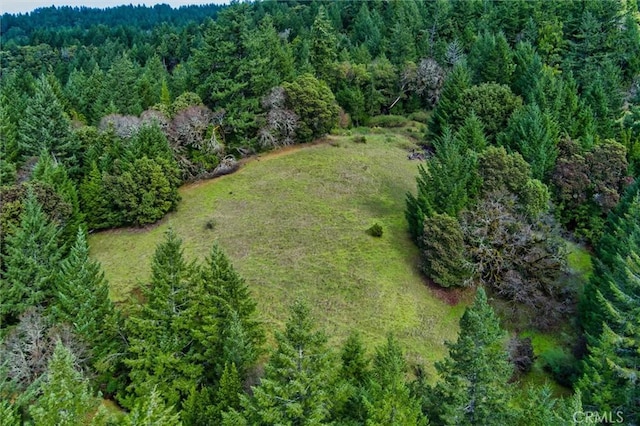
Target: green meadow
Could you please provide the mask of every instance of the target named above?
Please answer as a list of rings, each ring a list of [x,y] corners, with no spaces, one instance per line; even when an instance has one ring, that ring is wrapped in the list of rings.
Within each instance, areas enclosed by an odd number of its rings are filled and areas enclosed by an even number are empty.
[[[137,300],[139,284],[148,279],[150,262],[156,245],[171,226],[183,240],[186,256],[191,259],[204,259],[214,243],[221,245],[250,287],[268,331],[283,327],[289,304],[298,299],[308,302],[333,345],[339,345],[353,329],[359,331],[370,348],[382,342],[391,332],[402,342],[411,362],[425,363],[433,373],[433,362],[445,356],[444,341],[456,339],[459,319],[470,297],[463,293],[462,302],[452,306],[449,302],[452,295],[428,286],[418,269],[418,253],[407,232],[404,214],[406,191],[414,190],[417,162],[406,158],[411,142],[406,136],[381,132],[366,135],[366,144],[350,136],[332,136],[315,144],[279,151],[250,159],[234,174],[181,187],[179,207],[159,224],[147,229],[121,229],[97,233],[90,237],[91,255],[101,262],[110,284],[112,298],[124,307]],[[383,235],[379,238],[371,236],[365,231],[375,223],[382,225]]]

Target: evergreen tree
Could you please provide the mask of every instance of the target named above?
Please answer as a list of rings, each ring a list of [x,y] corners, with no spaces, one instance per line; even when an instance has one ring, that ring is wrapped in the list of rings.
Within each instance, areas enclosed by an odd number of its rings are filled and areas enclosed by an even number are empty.
[[[471,275],[471,270],[469,262],[465,257],[464,238],[458,220],[445,214],[434,213],[431,217],[426,218],[424,224],[424,230],[421,242],[422,271],[436,283],[444,287],[459,286],[464,286]]]
[[[166,234],[163,242],[157,246],[151,265],[152,274],[149,286],[143,289],[147,302],[140,311],[130,316],[127,323],[129,344],[125,362],[130,368],[131,383],[127,390],[138,397],[145,395],[155,388],[169,404],[175,405],[187,398],[193,383],[198,383],[203,373],[202,367],[187,353],[192,343],[192,333],[187,314],[190,304],[189,283],[188,278],[193,272],[193,267],[184,260],[182,242],[171,229]],[[134,398],[129,398],[125,403],[132,407]]]
[[[463,126],[458,131],[455,136],[463,145],[467,149],[474,152],[479,153],[487,146],[487,141],[484,132],[484,127],[482,123],[475,114],[473,111],[465,120]]]
[[[59,228],[48,219],[37,200],[34,193],[30,190],[24,203],[24,209],[20,217],[20,226],[6,237],[6,254],[2,256],[3,270],[3,278],[0,282],[0,324],[12,324],[28,307],[48,304],[53,296],[60,253],[58,245]]]
[[[344,344],[340,355],[341,359],[341,365],[338,374],[338,383],[336,387],[337,392],[334,401],[335,404],[332,411],[333,417],[336,421],[346,425],[355,425],[365,423],[367,416],[367,408],[365,405],[365,387],[369,383],[370,375],[370,360],[366,355],[362,340],[358,332],[353,332],[349,336]]]
[[[558,151],[557,145],[559,137],[559,129],[557,124],[549,114],[542,112],[536,104],[530,104],[518,110],[511,116],[507,129],[499,137],[500,142],[521,154],[531,167],[532,177],[541,180],[547,178],[556,162]]]
[[[189,313],[191,328],[202,349],[202,357],[209,364],[213,364],[213,370],[207,372],[213,382],[221,376],[226,363],[234,363],[241,378],[245,379],[250,368],[255,364],[264,340],[263,330],[257,316],[256,305],[245,282],[234,269],[228,258],[218,246],[214,245],[204,265],[200,270],[199,278],[191,290],[192,298]]]
[[[315,331],[313,321],[308,307],[299,302],[292,306],[291,313],[284,332],[276,332],[277,346],[265,368],[265,374],[258,386],[253,388],[253,397],[246,411],[248,423],[256,425],[290,424],[307,425],[321,424],[328,418],[332,403],[333,368],[332,355],[326,345],[326,338],[322,332]]]
[[[37,156],[42,151],[49,152],[59,159],[66,159],[73,156],[74,151],[69,144],[70,128],[70,122],[61,102],[54,91],[45,75],[37,81],[35,93],[28,103],[18,126],[18,138],[20,150],[23,157]]]
[[[477,160],[475,154],[467,149],[460,140],[454,137],[449,129],[445,128],[443,136],[434,140],[435,154],[426,164],[426,168],[421,165],[417,168],[419,173],[417,180],[417,196],[407,193],[407,206],[406,215],[411,233],[414,239],[419,242],[424,230],[424,218],[435,213],[445,213],[452,217],[456,217],[459,212],[471,203],[477,192]]]
[[[51,157],[48,152],[42,152],[32,174],[32,180],[39,181],[51,186],[64,202],[65,202],[71,207],[71,211],[68,220],[62,224],[60,239],[63,245],[72,243],[75,237],[78,227],[82,224],[84,217],[80,210],[80,206],[78,192],[74,183],[69,177],[66,167],[56,161],[55,157]]]
[[[331,71],[334,63],[337,57],[336,48],[337,44],[337,38],[331,23],[328,19],[325,7],[320,5],[318,13],[311,28],[311,32],[310,36],[311,42],[310,58],[311,63],[315,69],[318,76],[326,82],[331,75]]]
[[[167,406],[163,400],[159,392],[154,388],[147,394],[142,396],[138,399],[136,404],[130,413],[126,415],[122,423],[125,426],[146,426],[150,425],[159,426],[181,426],[180,416],[175,411],[174,406]]]
[[[436,364],[436,368],[441,378],[434,388],[430,400],[431,421],[435,424],[475,425],[482,424],[510,424],[514,414],[510,405],[510,387],[508,382],[512,374],[512,367],[509,363],[504,345],[505,332],[500,328],[498,319],[488,303],[484,289],[480,288],[477,293],[475,301],[465,312],[460,321],[460,330],[458,340],[454,343],[446,343],[450,354],[445,360]]]
[[[453,69],[451,73],[446,79],[439,99],[428,125],[428,135],[429,139],[442,136],[444,132],[445,126],[450,128],[453,124],[453,118],[461,100],[463,94],[471,85],[471,79],[469,71],[464,63],[458,63]]]
[[[505,35],[501,32],[496,35],[485,32],[477,39],[470,52],[468,61],[470,69],[474,72],[476,83],[487,83],[510,84],[515,68],[516,68],[513,60],[513,53],[509,46]]]
[[[371,373],[371,379],[366,388],[364,404],[367,412],[366,425],[427,425],[428,421],[422,414],[419,402],[411,395],[405,379],[406,365],[402,351],[394,337],[389,336],[385,345],[378,349],[374,357]]]
[[[89,259],[89,248],[84,231],[79,227],[75,243],[72,247],[68,256],[60,265],[60,273],[57,279],[56,296],[50,311],[57,322],[72,325],[76,333],[83,338],[91,349],[93,365],[100,370],[109,369],[109,365],[113,366],[113,362],[108,360],[115,354],[121,353],[118,330],[120,321],[113,304],[109,298],[109,288],[99,264],[95,261]]]
[[[79,371],[74,368],[74,355],[59,341],[52,357],[43,383],[41,387],[42,394],[28,410],[36,425],[51,426],[73,426],[81,424],[100,425],[107,424],[107,416],[104,408],[100,408],[100,400],[92,395],[88,382]]]

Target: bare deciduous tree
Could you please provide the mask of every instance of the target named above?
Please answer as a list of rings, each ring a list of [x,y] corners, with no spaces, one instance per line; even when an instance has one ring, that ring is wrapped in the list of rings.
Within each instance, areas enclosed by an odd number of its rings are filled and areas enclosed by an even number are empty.
[[[273,148],[290,145],[295,143],[295,134],[299,124],[299,118],[295,113],[290,110],[285,108],[286,96],[285,90],[279,86],[273,88],[262,100],[262,106],[267,111],[265,124],[258,131],[258,138],[260,145],[264,148]]]
[[[478,279],[502,298],[528,308],[534,314],[531,320],[533,325],[544,329],[552,326],[572,310],[575,302],[573,292],[559,281],[565,269],[566,252],[560,239],[555,237],[550,226],[541,222],[529,223],[523,216],[516,212],[516,203],[515,196],[504,193],[491,193],[472,210],[462,215],[461,223],[468,251],[472,256]]]
[[[48,363],[58,341],[62,342],[74,355],[77,363],[76,368],[81,368],[87,361],[87,351],[85,346],[73,333],[71,327],[64,325],[52,327],[47,318],[43,316],[40,309],[31,308],[22,315],[18,324],[6,338],[0,347],[0,364],[6,365],[8,377],[18,386],[23,389],[27,387],[37,379],[46,371]]]
[[[120,137],[127,138],[132,137],[140,129],[142,122],[138,117],[131,115],[110,114],[102,118],[99,124],[99,129],[103,131],[113,128],[115,134]]]

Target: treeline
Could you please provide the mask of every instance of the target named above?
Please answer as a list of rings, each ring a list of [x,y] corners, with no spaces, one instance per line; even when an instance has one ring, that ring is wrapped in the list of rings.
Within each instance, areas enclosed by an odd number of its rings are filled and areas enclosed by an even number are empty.
[[[98,263],[89,259],[85,232],[80,228],[67,256],[61,257],[56,237],[62,230],[46,218],[33,193],[29,192],[19,232],[9,238],[2,291],[10,297],[0,305],[3,324],[15,324],[4,329],[0,353],[0,419],[3,425],[34,424],[43,425],[78,424],[231,425],[254,424],[394,424],[403,425],[436,424],[561,424],[571,421],[574,412],[582,410],[579,396],[560,402],[551,398],[549,388],[521,390],[510,380],[518,375],[504,344],[506,336],[482,289],[461,319],[458,340],[448,344],[449,356],[435,366],[440,379],[432,386],[421,368],[415,369],[416,379],[406,380],[410,368],[397,341],[391,335],[370,354],[358,334],[351,335],[337,352],[327,346],[327,336],[316,327],[309,308],[302,302],[293,303],[284,329],[275,333],[275,347],[268,351],[269,359],[263,367],[258,362],[265,353],[265,329],[257,319],[256,306],[245,283],[216,245],[201,264],[184,258],[181,239],[169,229],[151,260],[151,277],[142,289],[143,302],[124,316],[109,300],[108,287]],[[128,412],[106,411],[101,398],[114,397]]]

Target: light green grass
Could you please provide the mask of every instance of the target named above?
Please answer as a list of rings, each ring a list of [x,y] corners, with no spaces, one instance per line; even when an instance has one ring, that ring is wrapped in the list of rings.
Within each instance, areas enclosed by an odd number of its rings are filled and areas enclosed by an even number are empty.
[[[571,271],[585,281],[591,276],[593,269],[591,256],[585,248],[573,242],[567,242],[567,251],[568,249],[567,259],[568,265]]]
[[[408,237],[404,215],[406,191],[414,190],[417,162],[407,160],[406,139],[400,136],[366,134],[367,144],[353,143],[350,136],[332,137],[329,142],[269,155],[250,161],[232,175],[183,187],[180,191],[182,198],[177,211],[167,216],[160,225],[147,230],[122,229],[95,234],[90,237],[91,255],[101,262],[111,286],[112,299],[122,303],[132,299],[131,293],[140,281],[148,278],[150,260],[156,245],[170,225],[182,237],[187,257],[202,259],[217,240],[251,288],[268,331],[283,327],[288,307],[295,299],[306,300],[312,307],[316,317],[334,345],[340,344],[352,330],[359,330],[370,348],[381,343],[390,331],[398,337],[412,362],[426,362],[432,371],[433,362],[445,356],[444,340],[455,340],[464,306],[451,307],[437,298],[425,284],[417,268],[419,253]],[[365,231],[376,222],[382,225],[385,234],[380,238],[371,237]],[[215,225],[213,230],[206,229],[205,224],[211,220]]]

